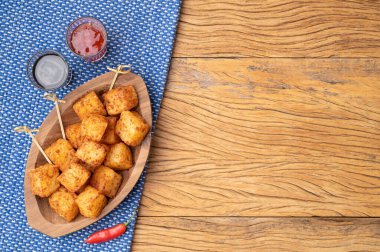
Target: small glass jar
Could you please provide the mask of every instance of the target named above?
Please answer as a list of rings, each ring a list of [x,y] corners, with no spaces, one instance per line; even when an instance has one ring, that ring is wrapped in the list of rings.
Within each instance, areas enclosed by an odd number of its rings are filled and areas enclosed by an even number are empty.
[[[107,33],[105,28],[101,21],[95,18],[91,17],[82,17],[77,19],[70,23],[67,29],[66,36],[66,43],[68,47],[72,52],[80,57],[84,60],[88,62],[95,62],[101,60],[105,56],[107,49]]]
[[[52,50],[46,50],[35,53],[29,60],[27,66],[27,76],[33,85],[38,88],[44,90],[55,90],[62,87],[67,85],[71,80],[72,76],[72,72],[70,67],[68,63],[64,57],[59,52]]]

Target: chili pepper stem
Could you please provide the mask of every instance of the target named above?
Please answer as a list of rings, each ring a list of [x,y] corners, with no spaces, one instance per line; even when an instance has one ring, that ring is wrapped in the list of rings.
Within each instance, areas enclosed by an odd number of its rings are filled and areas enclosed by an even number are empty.
[[[123,224],[126,226],[130,225],[129,224],[136,215],[138,210],[138,207],[136,207],[133,213],[129,219],[125,222]]]
[[[123,223],[124,226],[128,226],[131,221],[132,220],[128,220],[128,221]]]

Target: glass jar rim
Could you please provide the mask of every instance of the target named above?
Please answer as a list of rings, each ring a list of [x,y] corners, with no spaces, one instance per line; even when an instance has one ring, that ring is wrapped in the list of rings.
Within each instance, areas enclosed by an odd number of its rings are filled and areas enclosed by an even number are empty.
[[[65,40],[66,40],[66,44],[67,46],[70,50],[72,52],[76,55],[82,58],[87,58],[75,52],[70,45],[70,42],[68,41],[69,29],[73,24],[79,20],[84,19],[90,19],[94,20],[99,23],[102,27],[104,31],[104,33],[106,44],[105,42],[100,50],[100,51],[104,50],[104,49],[107,45],[108,34],[104,24],[103,23],[103,22],[96,18],[92,16],[81,16],[81,17],[74,19],[76,20],[71,21],[69,25],[67,26]],[[89,56],[87,57],[92,57],[93,55]]]
[[[65,57],[62,54],[55,50],[49,49],[45,49],[32,54],[27,63],[26,69],[27,71],[27,76],[32,85],[39,89],[53,91],[58,89],[67,85],[71,82],[72,76],[72,72],[69,64]],[[63,60],[67,67],[68,72],[65,80],[62,84],[57,87],[53,88],[47,88],[43,87],[43,85],[38,82],[36,78],[34,73],[34,69],[37,63],[42,57],[46,56],[47,55],[54,55],[58,56]]]

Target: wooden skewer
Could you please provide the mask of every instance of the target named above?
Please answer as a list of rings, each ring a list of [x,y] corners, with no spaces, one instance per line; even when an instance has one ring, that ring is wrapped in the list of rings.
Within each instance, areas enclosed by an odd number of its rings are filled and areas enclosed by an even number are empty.
[[[114,72],[115,74],[115,75],[109,88],[110,91],[113,87],[117,79],[119,74],[125,74],[129,73],[132,69],[133,68],[129,65],[120,65],[115,69],[113,69],[109,67],[107,67],[108,70]],[[124,68],[129,68],[126,70],[124,70]]]
[[[34,129],[32,130],[27,126],[19,126],[13,129],[19,133],[26,133],[31,137],[33,142],[35,143],[39,150],[43,155],[49,164],[53,164],[52,163],[40,145],[32,133],[34,132],[38,132],[38,129]]]
[[[65,103],[65,101],[63,100],[59,100],[55,93],[46,93],[43,95],[45,99],[52,101],[55,103],[56,111],[57,111],[57,115],[60,126],[61,131],[63,139],[67,140],[66,139],[66,138],[63,124],[59,107],[59,103]]]

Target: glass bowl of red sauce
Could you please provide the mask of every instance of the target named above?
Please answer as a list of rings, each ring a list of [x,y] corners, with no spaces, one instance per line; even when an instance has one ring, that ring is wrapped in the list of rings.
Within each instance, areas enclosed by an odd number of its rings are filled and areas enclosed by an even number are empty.
[[[66,41],[67,45],[72,52],[79,56],[84,60],[88,62],[94,62],[98,61],[103,58],[106,53],[107,49],[107,33],[105,28],[101,21],[95,18],[91,17],[82,17],[77,19],[70,23],[67,29],[66,36]]]

